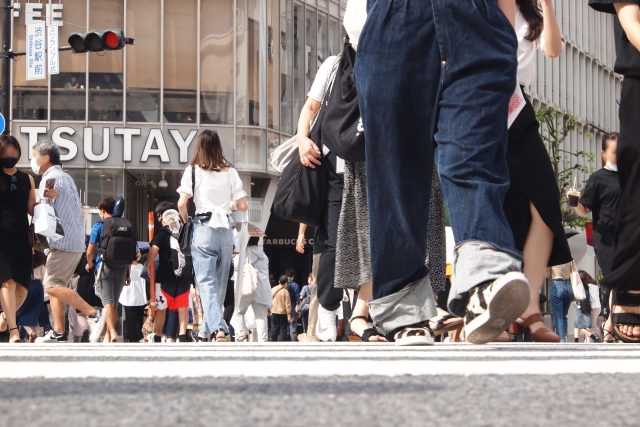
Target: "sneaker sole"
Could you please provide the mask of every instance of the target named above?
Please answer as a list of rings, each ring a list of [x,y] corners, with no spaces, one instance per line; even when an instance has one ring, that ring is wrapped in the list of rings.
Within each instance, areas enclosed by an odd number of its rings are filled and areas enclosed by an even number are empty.
[[[530,300],[530,288],[525,276],[521,273],[509,273],[501,279],[503,283],[495,283],[492,285],[496,290],[486,312],[477,317],[466,326],[467,336],[467,341],[474,344],[484,344],[492,342],[498,337],[526,310]]]
[[[430,346],[434,345],[435,341],[433,337],[425,336],[411,336],[396,340],[395,343],[396,346]]]

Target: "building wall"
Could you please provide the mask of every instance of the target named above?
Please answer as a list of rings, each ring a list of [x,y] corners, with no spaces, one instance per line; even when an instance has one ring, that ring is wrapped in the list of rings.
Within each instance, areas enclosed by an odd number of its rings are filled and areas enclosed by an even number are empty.
[[[601,167],[599,152],[601,148],[601,137],[603,132],[619,131],[618,112],[622,77],[614,73],[615,52],[613,32],[613,16],[595,12],[588,5],[587,1],[554,0],[556,12],[566,45],[564,51],[558,59],[546,58],[542,52],[538,52],[537,71],[537,81],[527,89],[534,100],[534,104],[550,105],[562,111],[567,111],[576,116],[581,124],[580,132],[573,132],[565,142],[564,149],[572,152],[583,151],[596,154],[596,161],[589,166],[597,169]],[[579,174],[578,182],[588,179],[588,175]],[[589,165],[581,158],[579,163]]]

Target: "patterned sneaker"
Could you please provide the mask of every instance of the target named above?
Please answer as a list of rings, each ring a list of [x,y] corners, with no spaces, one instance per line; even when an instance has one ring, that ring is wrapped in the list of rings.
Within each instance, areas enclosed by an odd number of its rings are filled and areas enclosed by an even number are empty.
[[[509,272],[492,283],[479,286],[471,290],[465,318],[465,326],[467,341],[476,344],[485,344],[493,341],[501,335],[527,308],[530,298],[530,293],[528,281],[522,272]]]
[[[435,336],[433,332],[429,327],[427,322],[405,327],[397,331],[394,336],[394,341],[397,346],[413,346],[434,345],[434,340]]]
[[[65,334],[58,334],[53,330],[48,331],[43,337],[36,338],[35,343],[39,344],[48,343],[60,343],[68,341],[68,336]]]

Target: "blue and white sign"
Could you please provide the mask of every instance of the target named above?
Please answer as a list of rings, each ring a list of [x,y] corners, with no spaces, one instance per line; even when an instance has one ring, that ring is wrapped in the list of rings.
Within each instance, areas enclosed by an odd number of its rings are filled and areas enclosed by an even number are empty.
[[[46,58],[45,54],[46,42],[46,31],[45,24],[42,20],[41,22],[35,22],[27,25],[27,40],[26,71],[27,73],[26,80],[38,80],[46,78]]]
[[[58,25],[47,25],[47,58],[48,74],[59,74],[59,66],[58,35]]]
[[[6,124],[4,116],[0,112],[0,134],[2,134],[4,132]]]

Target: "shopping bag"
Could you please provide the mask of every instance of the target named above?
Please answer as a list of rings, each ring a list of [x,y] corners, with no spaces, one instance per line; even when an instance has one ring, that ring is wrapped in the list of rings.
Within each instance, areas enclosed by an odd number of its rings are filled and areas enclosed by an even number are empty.
[[[580,301],[586,299],[586,293],[576,265],[574,261],[572,261],[570,271],[570,278],[572,287],[573,295],[573,299],[576,301]]]
[[[60,221],[55,212],[54,208],[50,205],[41,203],[35,206],[33,219],[34,229],[35,233],[46,237],[52,241],[56,241],[64,237],[64,232]]]
[[[258,284],[257,271],[255,267],[251,264],[250,259],[250,254],[246,254],[246,261],[243,268],[242,275],[242,296],[246,296],[254,294],[256,292]]]

